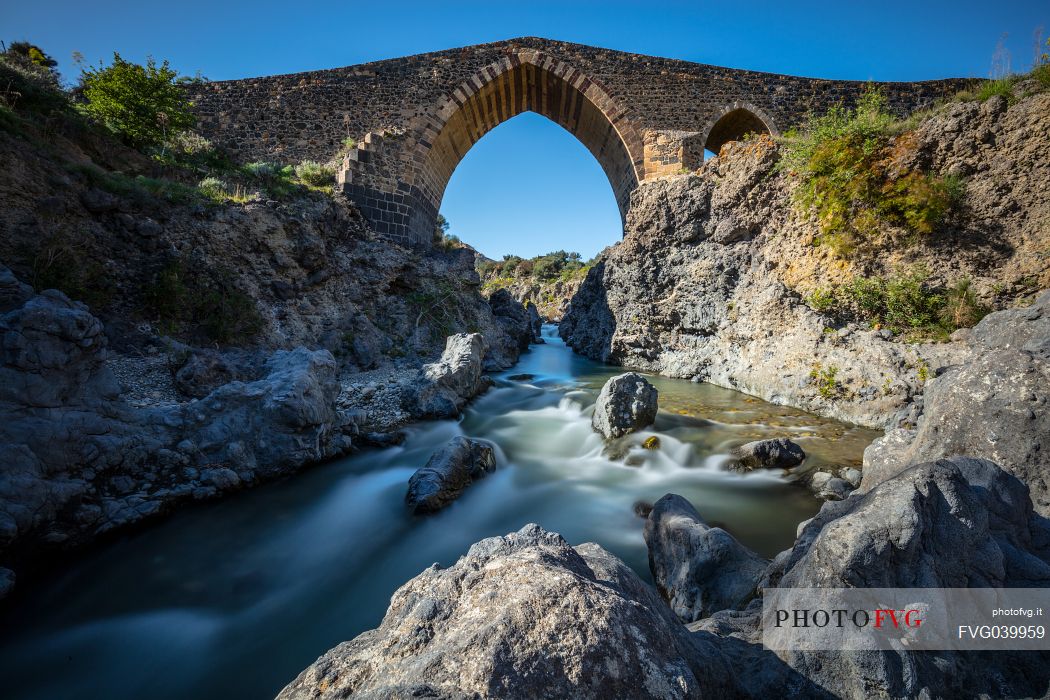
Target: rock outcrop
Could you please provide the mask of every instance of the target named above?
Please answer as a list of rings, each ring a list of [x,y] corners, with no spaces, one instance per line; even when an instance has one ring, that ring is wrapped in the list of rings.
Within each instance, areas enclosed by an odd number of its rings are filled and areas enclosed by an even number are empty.
[[[404,409],[412,416],[418,418],[448,418],[457,416],[465,403],[489,386],[482,373],[484,339],[479,333],[449,335],[443,354],[437,362],[425,365],[420,369],[416,378],[404,388],[402,399]]]
[[[53,290],[27,297],[0,317],[0,458],[6,467],[0,472],[0,554],[5,562],[28,560],[46,550],[76,545],[110,530],[165,512],[179,502],[207,498],[296,470],[304,465],[348,452],[357,429],[352,418],[336,410],[338,387],[335,358],[327,351],[301,348],[276,352],[260,367],[258,380],[227,382],[200,400],[149,409],[134,409],[120,399],[120,387],[106,363],[107,344],[101,323],[82,305]]]
[[[755,593],[756,585],[769,563],[742,545],[731,535],[721,528],[708,526],[689,502],[677,494],[666,494],[654,504],[645,524],[644,535],[649,555],[649,565],[656,587],[671,609],[685,623],[693,622],[719,611],[738,607]]]
[[[804,528],[796,545],[773,562],[762,585],[785,587],[1043,587],[1050,584],[1050,521],[1034,513],[1025,484],[985,459],[955,458],[912,466],[863,495],[827,505]],[[782,659],[795,670],[840,697],[1043,697],[1050,686],[1050,652],[892,652],[783,652]],[[727,617],[705,628],[742,624]]]
[[[536,305],[532,302],[528,301],[525,306],[533,336],[532,342],[544,343],[541,336],[543,320]]]
[[[805,452],[797,443],[785,438],[777,438],[750,442],[732,449],[730,453],[732,458],[742,467],[746,469],[763,468],[774,468],[789,469],[802,463],[806,457]]]
[[[609,379],[602,388],[597,399],[592,417],[592,427],[606,438],[616,438],[641,429],[652,424],[655,420],[658,409],[658,390],[639,374],[630,372]]]
[[[516,300],[506,289],[498,289],[490,296],[488,301],[494,320],[502,332],[488,345],[485,361],[485,369],[490,370],[505,369],[513,364],[521,352],[527,349],[534,339],[534,334],[532,321],[523,304]]]
[[[928,382],[923,397],[922,412],[915,429],[896,429],[874,442],[865,452],[862,488],[870,489],[916,462],[960,455],[988,458],[1029,485],[1036,511],[1050,517],[1050,340],[1050,293],[1043,293],[1031,307],[992,313],[974,328],[959,333],[969,357]]]
[[[560,322],[569,307],[571,299],[577,291],[584,278],[584,274],[579,272],[566,279],[561,277],[551,280],[540,280],[530,274],[521,274],[516,270],[509,279],[496,271],[481,272],[482,289],[506,289],[513,298],[524,304],[533,304],[542,318],[555,323]]]
[[[417,514],[433,513],[445,507],[460,496],[464,489],[474,481],[484,477],[496,469],[496,457],[491,445],[482,441],[459,436],[451,440],[431,456],[425,466],[416,471],[409,480],[405,501],[407,506]]]
[[[776,168],[778,146],[766,138],[728,144],[696,173],[644,182],[632,194],[623,240],[600,255],[563,319],[559,332],[569,345],[586,356],[627,367],[708,382],[843,420],[880,428],[897,428],[897,413],[923,391],[924,378],[960,360],[957,344],[902,344],[887,333],[840,322],[809,307],[805,295],[860,275],[889,274],[920,262],[928,269],[931,282],[947,285],[966,277],[987,302],[1003,306],[1050,285],[1050,270],[1043,255],[1050,212],[1050,165],[1033,154],[1050,149],[1050,93],[1024,97],[1008,108],[1005,102],[952,106],[920,127],[912,138],[915,161],[934,173],[966,173],[966,210],[944,230],[861,265],[834,257],[826,247],[813,245],[818,222],[793,207],[791,176]]]
[[[374,697],[627,698],[695,698],[720,695],[729,683],[734,670],[716,662],[702,667],[691,662],[693,641],[658,598],[628,567],[596,545],[569,546],[560,536],[530,524],[518,532],[477,542],[456,564],[446,569],[434,565],[398,589],[380,626],[327,652],[280,693],[280,700]]]

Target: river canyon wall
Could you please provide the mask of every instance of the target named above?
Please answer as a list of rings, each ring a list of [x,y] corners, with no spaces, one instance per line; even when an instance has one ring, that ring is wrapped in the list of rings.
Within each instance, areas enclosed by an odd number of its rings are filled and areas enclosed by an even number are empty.
[[[563,319],[560,334],[579,353],[616,364],[716,384],[863,425],[885,428],[915,419],[908,412],[928,380],[959,360],[965,349],[957,342],[909,343],[885,330],[835,318],[812,307],[811,294],[862,275],[883,275],[921,265],[930,283],[948,286],[964,278],[991,309],[1029,303],[1040,289],[1050,286],[1050,187],[1050,163],[1043,155],[1050,147],[1050,94],[1026,97],[1010,106],[1004,98],[951,104],[917,126],[908,158],[933,171],[958,174],[965,184],[964,203],[943,228],[928,236],[890,246],[860,260],[849,260],[816,243],[820,231],[816,217],[794,203],[796,179],[778,166],[780,146],[766,138],[732,143],[695,173],[644,183],[634,195],[623,241],[608,249],[596,262]]]

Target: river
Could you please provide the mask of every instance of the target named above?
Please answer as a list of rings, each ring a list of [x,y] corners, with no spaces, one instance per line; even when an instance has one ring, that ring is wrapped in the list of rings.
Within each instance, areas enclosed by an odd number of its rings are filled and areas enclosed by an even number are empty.
[[[709,522],[720,524],[767,558],[793,544],[797,525],[817,512],[820,502],[775,470],[740,475],[723,469],[730,446],[754,439],[789,435],[808,452],[805,470],[825,464],[859,465],[864,447],[879,434],[709,385],[657,377],[661,411],[653,428],[623,439],[612,460],[589,424],[589,409],[604,381],[623,370],[575,356],[547,325],[546,344],[534,346],[513,369],[494,376],[498,384],[470,406],[461,420],[412,425],[403,446],[366,451],[220,501],[199,505],[76,557],[69,567],[19,595],[0,620],[0,687],[7,699],[270,698],[325,650],[379,624],[394,589],[435,561],[449,566],[478,539],[515,530],[532,521],[562,534],[573,544],[596,540],[649,580],[642,519],[632,509],[637,501],[653,502],[668,491],[686,496]],[[408,478],[438,446],[457,434],[483,438],[497,445],[498,471],[472,486],[449,508],[431,517],[412,517],[402,504]],[[661,440],[658,450],[644,450],[639,443],[653,434]]]

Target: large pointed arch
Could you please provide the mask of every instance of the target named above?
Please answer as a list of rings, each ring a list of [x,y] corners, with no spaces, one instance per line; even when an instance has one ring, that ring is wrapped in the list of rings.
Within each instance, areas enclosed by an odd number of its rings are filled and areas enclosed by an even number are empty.
[[[562,126],[584,144],[601,165],[610,183],[622,217],[626,215],[631,193],[643,178],[644,154],[641,138],[627,117],[627,113],[597,81],[564,62],[537,51],[523,51],[510,54],[476,72],[440,101],[434,110],[421,118],[416,144],[411,156],[410,183],[418,201],[411,228],[418,232],[432,231],[445,189],[455,169],[472,146],[494,127],[524,112],[535,112]]]

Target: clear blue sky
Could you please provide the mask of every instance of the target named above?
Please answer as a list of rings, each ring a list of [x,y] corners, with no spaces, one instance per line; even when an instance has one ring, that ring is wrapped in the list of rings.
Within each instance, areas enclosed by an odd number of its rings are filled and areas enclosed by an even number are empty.
[[[127,59],[168,58],[179,71],[223,79],[326,68],[527,35],[532,35],[732,67],[829,78],[887,80],[910,80],[957,76],[986,77],[997,41],[1005,33],[1015,69],[1025,69],[1032,63],[1034,30],[1042,24],[1050,33],[1050,0],[1011,1],[929,0],[866,2],[612,2],[499,2],[396,2],[221,2],[85,2],[0,0],[0,39],[30,39],[55,56],[67,78],[76,74],[69,55],[78,50],[93,64],[117,51]],[[493,258],[510,252],[529,256],[560,248],[574,249],[588,257],[620,237],[620,223],[611,191],[599,166],[584,148],[560,128],[535,115],[522,115],[493,130],[469,153],[451,180],[442,209],[456,234]]]

